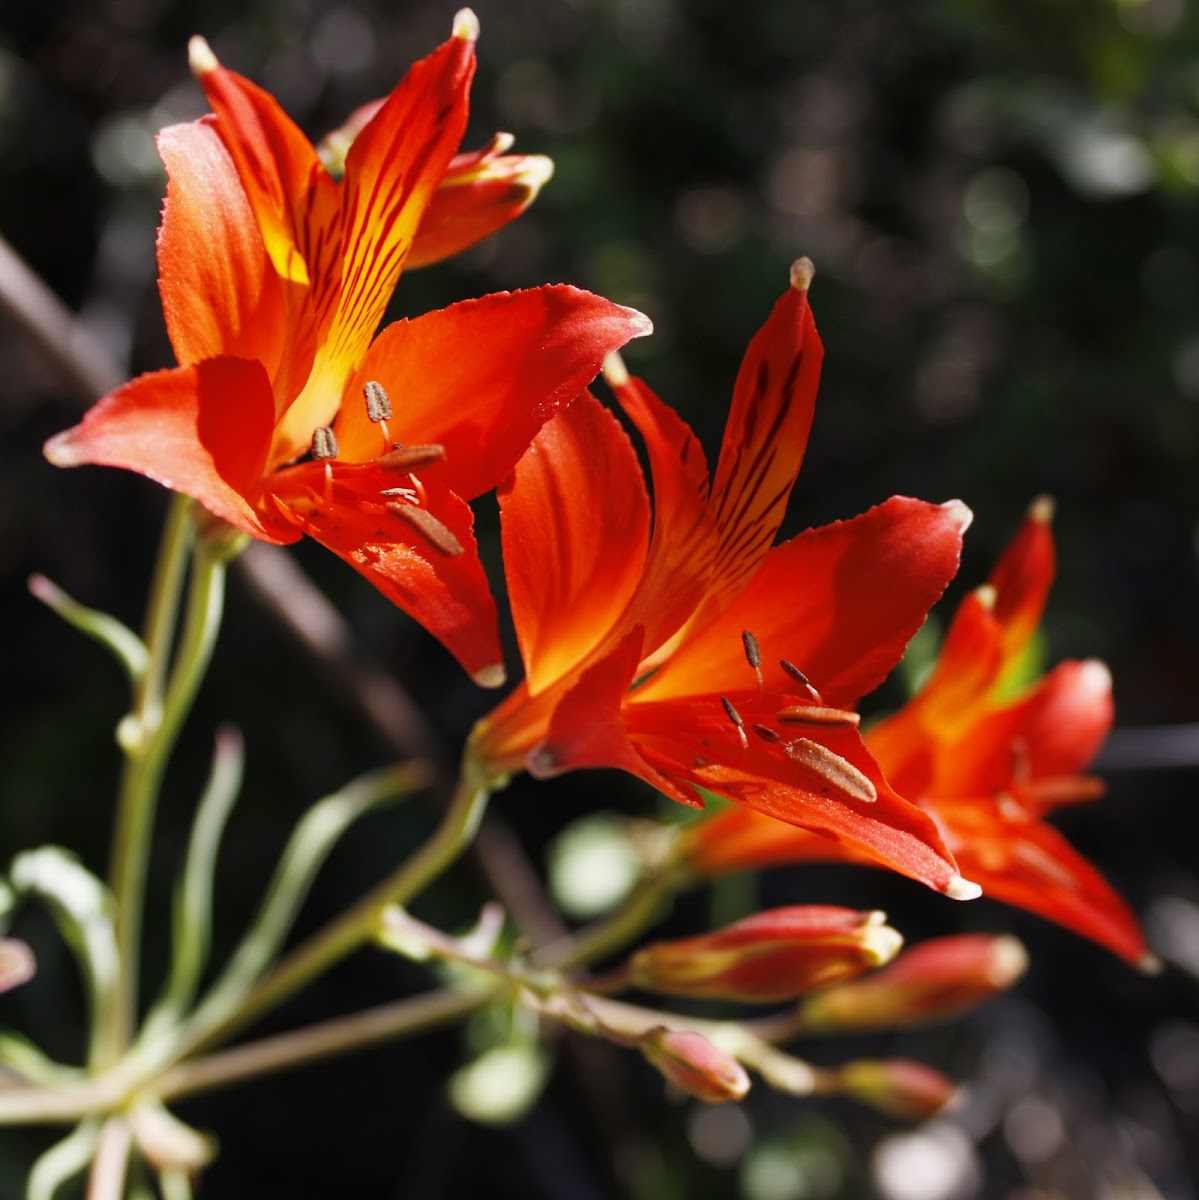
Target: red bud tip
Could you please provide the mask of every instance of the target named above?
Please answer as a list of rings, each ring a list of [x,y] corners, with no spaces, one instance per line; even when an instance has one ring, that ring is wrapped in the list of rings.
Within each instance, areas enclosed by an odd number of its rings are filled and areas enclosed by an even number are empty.
[[[22,941],[10,938],[0,938],[0,992],[5,992],[23,984],[34,976],[36,969],[35,957],[29,947]]]
[[[1044,494],[1035,498],[1031,503],[1028,510],[1028,518],[1044,525],[1051,524],[1055,515],[1056,503],[1052,496]]]
[[[925,1120],[945,1108],[957,1096],[958,1088],[953,1081],[932,1068],[911,1060],[896,1059],[879,1061],[863,1060],[844,1064],[836,1073],[842,1092],[891,1116],[908,1121]]]
[[[477,42],[480,34],[480,24],[476,15],[470,8],[465,8],[458,11],[455,15],[452,28],[452,36],[471,42]]]
[[[190,38],[188,45],[188,56],[190,69],[197,79],[201,79],[219,68],[220,63],[207,42],[203,37],[197,35]]]
[[[806,999],[799,1014],[806,1029],[822,1032],[853,1032],[903,1027],[955,1018],[1012,986],[1026,971],[1029,960],[1022,944],[1014,937],[977,934],[946,937],[921,943],[907,950],[885,969],[869,977],[841,984]]]
[[[687,1030],[668,1030],[663,1026],[651,1030],[641,1039],[640,1048],[646,1059],[672,1084],[689,1095],[707,1103],[719,1103],[742,1099],[749,1090],[750,1080],[740,1062],[719,1048],[700,1033]]]
[[[790,270],[790,281],[791,287],[800,292],[805,292],[809,289],[815,273],[815,268],[810,258],[803,256],[792,263]]]

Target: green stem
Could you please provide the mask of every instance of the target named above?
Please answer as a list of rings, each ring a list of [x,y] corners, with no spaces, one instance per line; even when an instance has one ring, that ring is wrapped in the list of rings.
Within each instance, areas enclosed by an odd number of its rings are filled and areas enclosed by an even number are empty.
[[[189,1029],[175,1049],[178,1058],[228,1038],[234,1032],[269,1011],[378,933],[382,914],[391,905],[405,905],[448,868],[475,836],[490,794],[470,759],[466,762],[455,793],[443,819],[431,838],[387,879],[276,966],[218,1025]]]
[[[506,989],[491,987],[473,991],[439,990],[239,1046],[179,1064],[165,1072],[155,1083],[155,1092],[164,1102],[299,1066],[434,1028],[460,1019],[481,1008]]]
[[[129,1043],[136,1019],[140,937],[151,828],[163,773],[176,739],[209,662],[222,616],[226,559],[219,550],[201,541],[194,547],[186,620],[169,681],[163,686],[191,530],[190,503],[176,497],[165,531],[147,619],[148,668],[136,695],[119,798],[110,877],[115,900],[118,958],[118,995],[111,1019],[100,1042],[94,1066],[116,1061]]]
[[[533,963],[540,967],[564,969],[585,965],[623,947],[640,935],[658,914],[664,902],[677,890],[675,877],[668,871],[655,871],[645,876],[619,909],[610,915],[570,936],[543,947],[533,955]]]

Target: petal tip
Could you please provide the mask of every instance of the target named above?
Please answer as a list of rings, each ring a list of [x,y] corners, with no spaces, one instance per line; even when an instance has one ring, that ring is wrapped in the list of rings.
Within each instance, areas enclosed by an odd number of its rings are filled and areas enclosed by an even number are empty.
[[[625,311],[629,314],[631,333],[629,339],[647,336],[653,333],[654,327],[652,320],[646,315],[638,310],[626,307]]]
[[[950,519],[956,526],[959,534],[964,534],[969,528],[973,520],[973,512],[965,503],[957,499],[953,499],[940,505],[941,509],[946,512]]]
[[[799,292],[805,292],[809,289],[815,273],[814,265],[809,257],[803,256],[791,264],[790,271],[790,286]]]
[[[983,890],[978,884],[968,880],[959,875],[954,875],[944,888],[944,894],[951,899],[963,901],[976,899],[983,894]]]
[[[980,606],[988,612],[994,611],[998,598],[998,590],[993,584],[985,584],[976,588],[973,594]]]
[[[605,356],[602,366],[602,373],[606,383],[615,390],[627,385],[630,377],[621,355],[615,350]]]
[[[875,967],[882,966],[894,959],[904,944],[903,934],[889,925],[871,923],[861,943],[864,954]]]
[[[553,176],[555,168],[553,159],[546,155],[534,154],[523,156],[517,175],[517,182],[529,192],[530,200],[536,197]]]
[[[472,43],[477,42],[480,34],[480,25],[477,15],[469,8],[463,8],[456,13],[453,21],[452,36]]]
[[[1111,690],[1113,682],[1110,670],[1105,663],[1097,659],[1089,659],[1083,661],[1080,666],[1081,676],[1085,684],[1093,693],[1100,694]]]
[[[43,454],[47,461],[58,467],[71,467],[79,465],[85,460],[78,453],[73,435],[74,429],[69,429],[53,436],[44,443]]]
[[[987,978],[996,988],[1006,989],[1013,985],[1026,972],[1030,962],[1029,956],[1022,942],[1014,936],[1006,935],[996,938],[992,945],[987,968]]]
[[[478,686],[491,689],[502,686],[507,680],[506,671],[502,664],[497,663],[485,667],[472,674],[472,679]]]
[[[196,34],[188,40],[188,57],[190,69],[195,76],[200,79],[218,69],[220,65],[218,60],[205,38]]]
[[[1030,504],[1027,515],[1029,519],[1043,525],[1051,524],[1055,515],[1056,503],[1053,497],[1047,494],[1043,494],[1036,497]]]
[[[1147,976],[1155,976],[1161,974],[1164,968],[1163,962],[1155,953],[1147,950],[1138,960],[1135,965],[1137,970]]]

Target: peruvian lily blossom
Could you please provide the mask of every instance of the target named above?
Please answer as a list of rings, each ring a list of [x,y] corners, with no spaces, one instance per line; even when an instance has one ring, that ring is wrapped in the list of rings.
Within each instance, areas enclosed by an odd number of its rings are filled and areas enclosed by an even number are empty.
[[[897,497],[854,520],[812,530],[771,549],[805,450],[823,353],[807,301],[811,264],[802,259],[792,268],[792,283],[744,356],[713,483],[698,441],[682,421],[614,358],[605,376],[646,444],[654,491],[653,519],[640,466],[628,438],[608,410],[586,395],[545,426],[500,493],[505,571],[526,679],[472,734],[472,751],[495,777],[527,767],[536,776],[599,765],[624,769],[685,804],[698,805],[700,788],[825,835],[953,896],[967,898],[978,890],[961,877],[932,820],[892,790],[861,741],[852,704],[884,678],[956,570],[968,511],[956,501],[940,506]]]
[[[908,704],[868,733],[865,741],[893,786],[919,803],[937,821],[960,866],[990,896],[1041,915],[1099,943],[1132,963],[1149,969],[1155,964],[1134,915],[1095,868],[1044,818],[1058,808],[1101,796],[1103,782],[1084,773],[1108,733],[1113,717],[1110,674],[1100,661],[1066,661],[1013,697],[1010,684],[1039,623],[1055,568],[1049,501],[1038,500],[987,581],[964,600],[949,629],[938,661],[925,686]],[[784,825],[728,811],[692,827],[682,838],[681,853],[692,869],[703,875],[771,864],[862,857]]]
[[[339,141],[338,180],[268,92],[221,66],[203,40],[193,39],[190,59],[214,114],[161,132],[159,145],[169,179],[158,249],[162,306],[179,367],[141,376],[101,400],[77,426],[51,439],[45,453],[56,465],[101,464],[130,468],[194,499],[227,525],[266,542],[291,543],[307,533],[343,558],[443,642],[480,684],[503,682],[494,604],[479,560],[468,502],[504,480],[541,425],[592,380],[606,354],[650,329],[643,315],[562,285],[494,295],[393,324],[374,336],[405,262],[430,262],[464,247],[516,215],[548,175],[543,161],[505,159],[503,137],[475,155],[455,155],[466,125],[478,21],[464,9],[449,40],[416,66],[384,101],[363,111]]]

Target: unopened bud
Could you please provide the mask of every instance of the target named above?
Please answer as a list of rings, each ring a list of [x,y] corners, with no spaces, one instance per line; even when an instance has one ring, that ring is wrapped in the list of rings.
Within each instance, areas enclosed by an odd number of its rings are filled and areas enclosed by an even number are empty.
[[[638,1045],[646,1059],[672,1084],[690,1096],[708,1103],[720,1103],[743,1098],[750,1088],[749,1077],[739,1061],[719,1048],[701,1033],[687,1030],[671,1030],[657,1026],[642,1037]]]
[[[982,934],[968,934],[931,940],[912,947],[875,975],[839,985],[807,998],[800,1007],[802,1026],[808,1032],[840,1032],[885,1029],[951,1019],[973,1008],[1013,985],[1026,969],[1029,961],[1021,943],[1013,937]]]
[[[0,992],[5,992],[23,984],[34,976],[36,968],[34,956],[29,947],[22,941],[10,938],[0,938]]]
[[[954,1099],[958,1089],[954,1081],[922,1063],[903,1059],[888,1060],[860,1060],[845,1064],[834,1072],[841,1092],[884,1113],[903,1120],[918,1121],[932,1117]]]
[[[668,994],[767,1003],[792,999],[815,989],[852,977],[892,959],[903,942],[900,933],[887,925],[882,912],[861,912],[828,906],[793,906],[763,912],[715,932],[693,938],[654,943],[639,950],[629,961],[629,980],[633,985]]]

